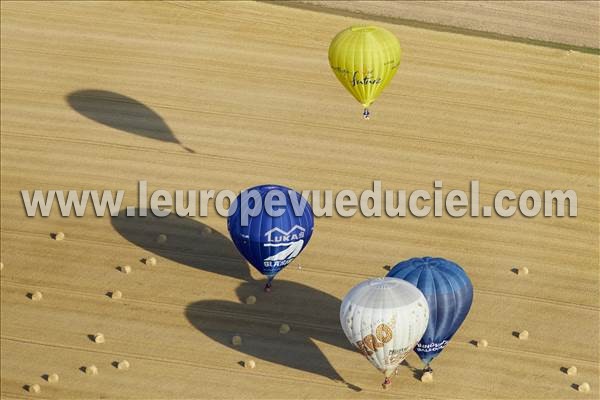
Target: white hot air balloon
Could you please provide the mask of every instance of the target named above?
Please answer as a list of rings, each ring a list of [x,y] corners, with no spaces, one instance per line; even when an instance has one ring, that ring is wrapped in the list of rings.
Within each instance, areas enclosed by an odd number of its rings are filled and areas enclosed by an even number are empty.
[[[385,374],[384,389],[391,384],[390,378],[407,355],[421,339],[427,327],[429,318],[429,310],[427,302],[421,291],[408,282],[394,278],[385,277],[369,280],[361,283],[351,289],[342,302],[340,313],[340,319],[342,327],[349,341],[380,371]]]

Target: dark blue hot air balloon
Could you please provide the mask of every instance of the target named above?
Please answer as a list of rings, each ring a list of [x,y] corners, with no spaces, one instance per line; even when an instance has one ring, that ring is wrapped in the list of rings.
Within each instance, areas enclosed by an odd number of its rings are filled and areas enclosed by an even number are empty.
[[[402,279],[411,283],[421,290],[428,302],[430,313],[429,323],[424,335],[415,348],[416,353],[426,365],[425,371],[431,371],[429,364],[442,351],[458,329],[466,317],[471,307],[473,296],[473,286],[465,271],[457,264],[442,258],[423,257],[425,258],[413,258],[399,263],[391,269],[387,276]]]
[[[247,261],[268,278],[265,290],[270,291],[271,283],[276,274],[293,261],[306,246],[313,233],[314,221],[311,205],[300,194],[289,188],[278,185],[262,185],[247,189],[241,193],[231,205],[228,221],[228,229],[234,244]]]

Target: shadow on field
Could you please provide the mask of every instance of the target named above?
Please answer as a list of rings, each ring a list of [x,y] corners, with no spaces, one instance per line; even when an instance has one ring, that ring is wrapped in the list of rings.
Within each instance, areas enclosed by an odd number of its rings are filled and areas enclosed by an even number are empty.
[[[205,225],[191,218],[180,217],[175,214],[160,218],[153,215],[150,210],[146,210],[147,217],[139,217],[141,210],[136,208],[134,217],[127,217],[125,209],[121,210],[118,216],[110,219],[115,230],[126,239],[135,245],[166,259],[195,268],[245,281],[252,280],[247,264],[233,244],[228,238]],[[161,243],[158,235],[166,235],[166,242]]]
[[[275,280],[272,293],[266,293],[262,290],[263,284],[258,285],[254,282],[242,283],[236,291],[239,297],[254,295],[257,299],[256,304],[250,305],[236,302],[216,300],[199,301],[188,305],[186,309],[186,317],[197,329],[221,344],[255,358],[261,360],[320,375],[339,382],[345,382],[318,347],[314,341],[324,342],[334,346],[350,349],[349,344],[339,328],[338,318],[340,301],[334,297],[301,284],[289,281]],[[290,324],[291,330],[286,334],[279,334],[279,328],[282,323]],[[242,343],[239,347],[232,344],[233,335],[241,335]]]
[[[402,361],[400,365],[403,367],[407,368],[412,374],[414,379],[418,380],[420,381],[424,371],[421,369],[414,367],[406,360],[406,359]]]
[[[339,325],[340,299],[299,283],[276,279],[271,294],[263,291],[265,280],[256,280],[251,277],[248,265],[228,238],[198,221],[173,214],[163,218],[154,217],[148,209],[148,217],[126,217],[126,211],[122,209],[120,215],[111,219],[112,225],[118,233],[132,243],[159,256],[191,267],[242,280],[236,291],[239,302],[224,301],[216,299],[194,302],[186,307],[185,314],[190,323],[200,331],[218,343],[257,359],[316,374],[344,383],[353,390],[357,391],[361,389],[344,381],[317,346],[314,340],[353,351]],[[279,334],[279,326],[284,323],[290,324],[291,331],[285,335]],[[233,346],[232,337],[237,334],[242,336],[242,346]],[[249,305],[244,302],[250,294],[256,297],[256,304]],[[162,234],[167,236],[166,242],[159,243],[158,237]],[[139,215],[140,209],[135,209],[135,215]]]
[[[191,153],[196,153],[191,149],[183,146],[160,115],[144,104],[132,98],[113,92],[101,90],[87,89],[73,92],[67,95],[66,100],[73,109],[91,120],[118,130],[165,142],[176,143]]]

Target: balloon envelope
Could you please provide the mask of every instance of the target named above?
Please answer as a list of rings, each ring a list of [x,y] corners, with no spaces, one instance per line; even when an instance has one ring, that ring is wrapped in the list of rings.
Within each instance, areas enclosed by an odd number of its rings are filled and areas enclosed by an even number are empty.
[[[347,294],[342,303],[340,311],[340,321],[345,334],[350,342],[380,371],[389,377],[419,341],[424,333],[428,323],[429,314],[427,302],[422,293],[414,286],[400,279],[386,277],[365,281],[356,286]]]
[[[428,326],[423,337],[414,350],[427,365],[444,349],[448,342],[456,332],[466,317],[471,307],[473,296],[473,286],[465,271],[458,265],[442,258],[423,257],[410,259],[399,263],[391,269],[387,276],[402,279],[416,286],[424,295],[427,300],[430,311],[430,318]]]
[[[312,209],[306,200],[300,194],[289,188],[277,185],[262,185],[247,189],[241,193],[231,205],[228,220],[228,228],[233,242],[242,255],[259,271],[271,279],[286,266],[293,261],[306,246],[312,235],[314,224]],[[277,205],[272,204],[270,209],[266,204],[268,197],[273,196],[274,192],[278,192],[283,195]],[[254,193],[257,197],[247,197],[244,202],[244,194]],[[268,215],[271,210],[282,214],[278,216]],[[263,203],[260,209],[256,207],[259,201]],[[243,223],[246,213],[247,223]],[[259,210],[254,213],[253,209]]]
[[[329,62],[332,69],[338,79],[342,84],[365,108],[370,106],[388,84],[396,73],[400,62],[401,50],[397,38],[390,32],[385,29],[374,26],[353,26],[342,31],[335,36],[329,47]]]

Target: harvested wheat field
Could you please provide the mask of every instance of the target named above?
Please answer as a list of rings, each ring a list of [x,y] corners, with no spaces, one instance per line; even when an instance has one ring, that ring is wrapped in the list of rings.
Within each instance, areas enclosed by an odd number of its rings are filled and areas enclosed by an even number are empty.
[[[317,4],[288,6],[261,2],[1,2],[1,398],[93,399],[266,398],[591,399],[599,397],[599,91],[598,18],[583,32],[566,32],[577,23],[554,19],[560,37],[534,33],[525,40],[510,39],[521,31],[477,35],[482,26],[433,30],[437,16],[423,24],[375,20],[399,38],[404,53],[398,73],[372,109],[371,121],[361,120],[361,106],[338,84],[328,64],[327,49],[334,34],[353,24],[364,24],[369,15],[330,11]],[[271,294],[263,292],[264,278],[244,261],[228,237],[227,221],[212,210],[207,217],[128,218],[92,215],[61,217],[56,203],[50,217],[26,217],[20,190],[126,190],[122,205],[137,205],[138,180],[148,180],[148,190],[234,190],[271,182],[302,189],[367,190],[378,179],[386,189],[433,189],[433,180],[443,180],[444,188],[467,190],[471,179],[480,180],[482,204],[489,203],[497,191],[574,189],[578,198],[578,217],[444,217],[316,218],[313,239],[299,258],[276,277]],[[339,323],[340,301],[351,287],[368,278],[385,275],[384,266],[425,254],[456,260],[468,273],[475,289],[472,309],[461,329],[434,363],[435,380],[421,379],[421,363],[412,352],[387,391],[381,388],[382,376],[346,340]],[[549,9],[568,10],[568,2]],[[597,2],[584,5],[597,13]],[[577,8],[587,23],[590,14]],[[498,10],[498,19],[512,17]]]

